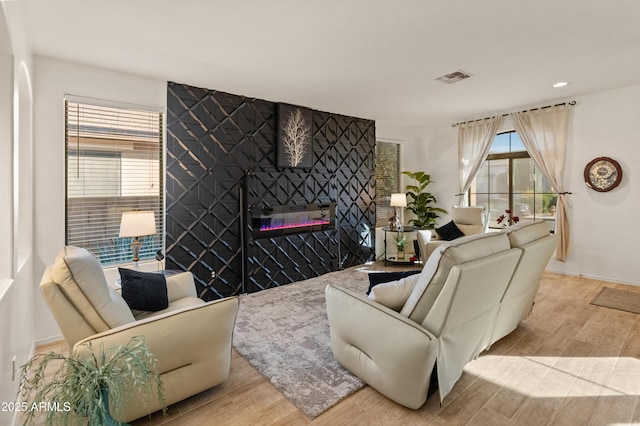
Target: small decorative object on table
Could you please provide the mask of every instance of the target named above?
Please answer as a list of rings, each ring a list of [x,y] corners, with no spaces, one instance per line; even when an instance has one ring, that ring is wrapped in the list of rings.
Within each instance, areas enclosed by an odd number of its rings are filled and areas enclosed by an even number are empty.
[[[397,208],[402,208],[407,206],[407,198],[405,193],[392,193],[390,200],[390,206],[394,208],[394,216],[390,219],[390,229],[397,229],[402,231],[402,225],[400,217],[399,209]],[[394,220],[394,224],[395,228],[391,225],[392,218]]]
[[[504,214],[503,214],[499,217],[496,220],[498,224],[505,228],[509,226],[513,225],[519,222],[519,220],[520,220],[518,216],[514,216],[512,215],[512,211],[510,209],[506,209]]]
[[[406,238],[403,233],[398,233],[396,236],[397,256],[397,260],[400,261],[404,261],[405,255],[404,249],[405,251]]]

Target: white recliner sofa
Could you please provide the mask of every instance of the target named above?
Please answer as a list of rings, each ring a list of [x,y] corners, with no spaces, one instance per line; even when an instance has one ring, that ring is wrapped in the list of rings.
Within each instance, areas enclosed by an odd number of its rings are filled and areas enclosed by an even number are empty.
[[[386,294],[391,290],[406,295],[403,303],[390,303],[376,296],[376,287],[372,288],[370,297],[333,285],[327,286],[325,290],[333,354],[339,363],[385,396],[406,407],[417,409],[426,401],[432,374],[436,365],[437,380],[441,401],[449,393],[460,376],[465,365],[475,358],[495,341],[516,328],[519,321],[530,312],[540,276],[553,251],[556,241],[549,233],[543,221],[504,231],[463,237],[439,246],[428,259],[421,273],[397,282],[383,284]],[[382,303],[402,307],[396,311]]]
[[[558,236],[549,234],[548,224],[544,221],[524,223],[509,227],[505,231],[510,241],[511,246],[520,249],[522,253],[519,263],[506,291],[501,300],[500,307],[491,339],[491,344],[504,337],[516,329],[518,324],[529,315],[534,305],[535,297],[538,291],[541,277],[543,272],[558,244]]]
[[[56,258],[54,263],[46,268],[41,281],[40,289],[62,332],[72,352],[81,357],[87,346],[82,343],[92,342],[93,347],[110,347],[127,344],[132,337],[142,335],[150,351],[157,359],[156,367],[163,382],[166,404],[170,405],[221,383],[227,379],[230,371],[232,336],[240,299],[233,297],[206,303],[197,297],[193,276],[188,272],[166,277],[169,307],[161,311],[153,312],[132,311],[119,293],[108,286],[101,266],[96,258],[85,249],[67,245]],[[151,399],[145,407],[133,398],[112,415],[120,422],[129,422],[162,408],[157,400]]]
[[[489,224],[489,215],[484,206],[453,206],[451,213],[451,217],[452,221],[461,232],[466,236],[484,233],[488,232]],[[441,238],[435,230],[417,230],[417,238],[421,260],[424,262],[438,246],[447,242],[447,240]]]

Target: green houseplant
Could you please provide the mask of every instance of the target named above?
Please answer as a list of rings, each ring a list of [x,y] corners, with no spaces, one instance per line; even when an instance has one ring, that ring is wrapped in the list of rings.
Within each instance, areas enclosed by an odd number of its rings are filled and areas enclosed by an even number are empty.
[[[111,418],[109,407],[117,414],[124,401],[134,399],[140,404],[145,404],[155,388],[160,405],[165,406],[163,385],[160,377],[155,368],[156,360],[146,346],[143,336],[135,336],[127,344],[109,348],[94,348],[90,342],[83,344],[87,346],[89,356],[80,358],[73,355],[66,356],[55,352],[34,355],[21,369],[19,388],[19,393],[25,413],[25,425],[35,420],[38,413],[44,411],[47,425],[86,425],[115,425],[122,424]],[[44,401],[47,405],[46,409],[40,408]]]
[[[419,229],[434,229],[436,224],[436,219],[441,216],[437,213],[448,213],[444,209],[430,205],[437,202],[434,195],[425,190],[427,186],[431,183],[431,175],[421,172],[415,172],[403,171],[402,174],[406,175],[415,180],[417,184],[411,185],[406,185],[407,204],[406,208],[416,216],[408,222]]]
[[[406,238],[403,233],[397,233],[396,238],[397,256],[398,260],[403,260],[404,258],[404,253],[406,242]]]

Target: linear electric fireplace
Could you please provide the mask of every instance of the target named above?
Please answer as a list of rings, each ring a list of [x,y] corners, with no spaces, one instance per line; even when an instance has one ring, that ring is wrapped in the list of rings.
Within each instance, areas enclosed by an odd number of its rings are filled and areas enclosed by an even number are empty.
[[[299,233],[322,231],[335,229],[335,202],[330,203],[324,203],[300,205],[276,206],[266,206],[253,213],[252,219],[253,239],[269,238],[284,235]]]

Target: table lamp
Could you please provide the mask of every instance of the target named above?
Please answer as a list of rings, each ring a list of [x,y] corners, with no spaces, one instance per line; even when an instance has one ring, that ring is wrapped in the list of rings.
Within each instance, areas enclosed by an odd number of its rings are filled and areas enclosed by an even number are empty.
[[[139,260],[139,256],[141,245],[139,237],[143,236],[154,235],[156,232],[155,219],[155,215],[153,211],[131,211],[127,212],[123,212],[120,226],[119,237],[133,237],[134,239],[131,244],[131,248],[133,255],[134,268],[137,269],[137,263]]]
[[[390,206],[394,207],[394,211],[396,224],[396,229],[401,230],[402,228],[398,207],[407,207],[407,198],[405,193],[391,193]]]

